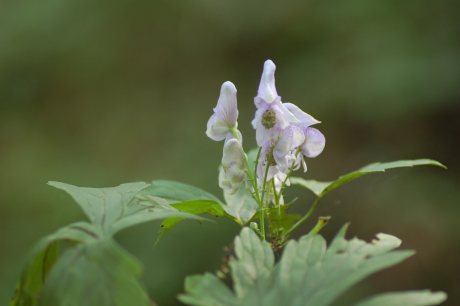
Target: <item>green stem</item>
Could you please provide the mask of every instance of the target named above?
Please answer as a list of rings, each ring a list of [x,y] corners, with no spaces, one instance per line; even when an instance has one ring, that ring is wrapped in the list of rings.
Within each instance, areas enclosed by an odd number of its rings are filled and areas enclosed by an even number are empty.
[[[265,204],[264,200],[266,192],[267,179],[270,166],[267,163],[264,175],[262,190],[261,201],[261,206],[259,214],[260,225],[261,235],[264,241],[266,239],[265,230]]]
[[[309,235],[314,234],[315,234],[319,233],[322,229],[323,228],[328,224],[331,218],[330,216],[325,216],[327,217],[322,216],[324,217],[319,217],[317,223],[313,229],[308,233]]]
[[[284,233],[285,238],[295,230],[310,217],[317,207],[321,198],[319,197],[317,197],[312,204],[310,208],[305,215],[292,226],[289,230]]]

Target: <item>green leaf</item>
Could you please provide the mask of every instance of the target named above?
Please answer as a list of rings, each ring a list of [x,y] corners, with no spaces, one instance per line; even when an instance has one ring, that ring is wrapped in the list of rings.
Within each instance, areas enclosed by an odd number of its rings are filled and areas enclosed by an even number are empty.
[[[199,188],[186,184],[178,182],[166,180],[155,180],[148,187],[143,190],[141,194],[146,195],[150,195],[179,202],[182,202],[196,200],[209,200],[221,203],[219,199],[213,195]]]
[[[206,213],[218,217],[223,216],[226,214],[222,206],[218,203],[214,201],[208,200],[197,200],[193,201],[189,201],[181,202],[170,204],[171,206],[180,211],[192,214],[202,214]],[[186,219],[178,217],[174,217],[172,218],[168,218],[161,223],[161,228],[160,232],[159,237],[160,238],[169,231],[176,225]]]
[[[162,198],[154,198],[149,201],[142,200],[139,196],[143,190],[152,187],[144,182],[123,184],[116,187],[102,188],[96,188],[80,187],[58,182],[49,182],[50,185],[69,193],[72,197],[80,206],[94,225],[98,226],[106,234],[110,236],[123,229],[137,224],[149,221],[174,217],[185,218],[200,220],[205,220],[204,218],[183,212],[178,210],[173,207],[161,203]]]
[[[447,297],[445,293],[441,292],[432,292],[428,290],[421,291],[412,291],[396,293],[389,293],[378,295],[367,300],[363,302],[357,304],[354,306],[402,306],[400,305],[409,306],[424,306],[437,305],[445,301]]]
[[[288,230],[299,220],[303,217],[299,214],[291,214],[285,213],[289,206],[287,205],[283,205],[278,207],[272,207],[267,210],[267,219],[269,223],[269,229],[271,237],[281,237]]]
[[[402,243],[398,238],[384,234],[378,234],[376,239],[369,244],[356,238],[349,240],[344,239],[346,228],[345,226],[334,239],[328,249],[325,240],[319,235],[305,235],[297,241],[289,241],[279,262],[274,265],[273,252],[268,243],[259,239],[258,235],[248,228],[242,230],[240,236],[235,239],[235,246],[236,258],[230,264],[235,291],[231,293],[224,289],[224,284],[219,279],[208,274],[188,278],[186,282],[186,294],[179,296],[182,302],[192,305],[219,306],[242,305],[246,306],[253,305],[276,306],[280,305],[301,306],[307,305],[328,306],[336,300],[348,289],[371,274],[398,263],[414,253],[410,251],[394,251]],[[436,304],[442,300],[430,300],[431,296],[424,296],[429,302],[420,305],[431,305]],[[212,292],[225,292],[225,300]]]
[[[100,234],[97,229],[85,222],[78,222],[60,229],[54,233],[45,237],[38,242],[29,255],[20,280],[10,306],[35,306],[41,290],[46,279],[57,258],[58,242],[63,241],[67,241],[75,243],[91,242],[98,238]]]
[[[234,194],[224,193],[224,196],[226,203],[223,207],[226,213],[234,217],[236,222],[243,225],[250,221],[256,213],[258,209],[258,205],[256,201],[243,184],[238,191]]]
[[[214,275],[209,273],[207,273],[201,276],[191,276],[186,278],[185,283],[185,290],[188,292],[194,292],[194,295],[189,295],[185,294],[179,295],[179,300],[189,305],[204,306],[236,306],[240,305],[237,299],[231,290]]]
[[[12,306],[35,306],[37,303],[40,291],[49,272],[55,263],[57,256],[57,242],[53,242],[40,252],[36,256],[33,260],[26,265],[21,278],[14,295],[9,305]]]
[[[299,185],[308,189],[314,193],[317,197],[321,198],[331,191],[346,183],[356,179],[364,175],[371,174],[369,173],[384,172],[389,169],[427,165],[436,166],[446,168],[444,165],[434,160],[426,159],[418,159],[416,160],[404,160],[391,162],[370,164],[340,177],[336,181],[323,182],[312,180],[307,180],[297,177],[290,178],[291,184]]]
[[[149,299],[137,280],[141,272],[141,268],[139,263],[110,239],[103,239],[87,243],[79,244],[65,251],[52,269],[45,284],[38,305],[49,306],[75,305],[98,306],[120,306],[133,305],[146,306],[150,305]]]
[[[274,266],[274,256],[269,243],[260,240],[260,238],[250,228],[245,228],[241,231],[240,235],[235,238],[235,253],[238,259],[230,263],[231,273],[234,283],[234,287],[236,294],[239,298],[243,298],[253,291],[265,288],[269,279]]]

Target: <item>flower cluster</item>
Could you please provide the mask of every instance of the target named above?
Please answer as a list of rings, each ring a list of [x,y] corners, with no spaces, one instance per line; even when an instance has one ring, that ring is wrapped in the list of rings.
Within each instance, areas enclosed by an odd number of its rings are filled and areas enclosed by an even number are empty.
[[[217,105],[214,109],[214,113],[208,121],[206,135],[216,141],[225,141],[222,162],[219,175],[219,184],[226,194],[234,194],[243,186],[248,187],[259,203],[263,206],[264,198],[276,205],[283,204],[282,193],[284,186],[289,185],[289,177],[291,173],[301,167],[306,171],[305,158],[313,158],[317,156],[323,151],[325,144],[325,137],[318,129],[311,127],[320,122],[292,103],[283,103],[277,92],[275,84],[275,74],[276,66],[271,60],[267,60],[264,65],[259,87],[254,102],[257,109],[252,124],[256,132],[256,139],[259,149],[256,171],[250,168],[247,156],[244,152],[242,145],[242,136],[238,128],[237,90],[233,83],[228,81],[223,83]]]

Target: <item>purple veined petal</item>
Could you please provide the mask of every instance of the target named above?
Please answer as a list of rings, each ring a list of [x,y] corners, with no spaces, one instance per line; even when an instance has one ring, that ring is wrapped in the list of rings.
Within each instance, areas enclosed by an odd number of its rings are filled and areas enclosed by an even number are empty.
[[[218,117],[222,119],[230,127],[236,126],[237,119],[238,119],[237,98],[236,96],[237,92],[235,85],[231,81],[226,81],[221,85],[220,95],[218,100],[217,105],[214,109],[214,111]]]
[[[270,103],[278,96],[277,91],[275,85],[275,73],[276,67],[274,63],[270,60],[265,60],[264,66],[259,86],[257,96],[263,99],[268,103]]]
[[[305,140],[305,136],[303,132],[298,126],[290,125],[285,129],[281,131],[278,141],[275,146],[273,153],[275,159],[278,164],[280,164],[283,168],[287,167],[288,168],[291,166],[284,164],[292,160],[285,157],[289,154],[296,150],[299,146],[303,144]]]
[[[299,120],[302,125],[302,126],[307,127],[316,124],[321,123],[317,119],[301,110],[299,107],[292,103],[285,103],[283,104],[290,113],[298,120]]]
[[[256,127],[256,141],[258,146],[262,146],[263,142],[264,143],[270,138],[269,135],[268,131],[263,127],[261,123],[259,123]]]
[[[218,114],[213,114],[208,121],[207,126],[206,135],[210,138],[215,141],[220,141],[226,139],[227,135],[229,132],[229,128],[226,122],[221,119],[216,115]]]
[[[321,154],[325,146],[325,137],[319,130],[310,127],[305,130],[305,141],[303,145],[302,146],[302,152],[304,156],[311,158],[317,157],[320,153]]]

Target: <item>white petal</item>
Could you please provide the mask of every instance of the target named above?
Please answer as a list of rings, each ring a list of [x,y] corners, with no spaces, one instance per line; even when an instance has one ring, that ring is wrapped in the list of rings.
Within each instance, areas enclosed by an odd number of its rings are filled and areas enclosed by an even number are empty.
[[[274,63],[270,60],[265,60],[264,66],[259,86],[257,95],[263,99],[268,103],[270,103],[278,96],[275,85],[275,73],[276,67]]]
[[[317,119],[301,110],[299,107],[294,104],[290,103],[285,103],[283,104],[290,113],[301,122],[303,126],[310,126],[321,122],[317,120]]]
[[[243,149],[240,143],[237,139],[233,138],[226,141],[224,145],[221,169],[219,175],[219,185],[225,192],[232,193],[236,192],[244,182],[246,178],[245,165],[245,157]]]
[[[223,121],[227,123],[228,127],[232,127],[236,126],[237,118],[238,120],[237,97],[236,98],[237,91],[235,86],[232,82],[228,81],[222,84],[219,98],[217,104],[216,108],[214,110],[218,117],[220,117]]]
[[[307,157],[313,158],[321,154],[325,146],[325,138],[323,134],[318,130],[314,128],[307,128],[305,134],[305,141],[302,147],[302,153]]]
[[[207,126],[206,135],[213,140],[218,141],[224,140],[229,132],[229,128],[226,122],[225,122],[221,119],[215,114],[213,114],[208,121]]]
[[[224,145],[223,151],[222,164],[224,168],[229,166],[229,165],[233,163],[239,165],[241,165],[241,168],[244,169],[244,160],[245,158],[243,149],[240,143],[237,139],[233,138],[226,141]]]
[[[291,166],[289,165],[283,165],[286,161],[286,155],[292,152],[298,147],[304,143],[305,139],[304,134],[301,129],[295,126],[291,125],[285,129],[281,132],[280,137],[277,143],[273,152],[276,161],[283,166]]]

